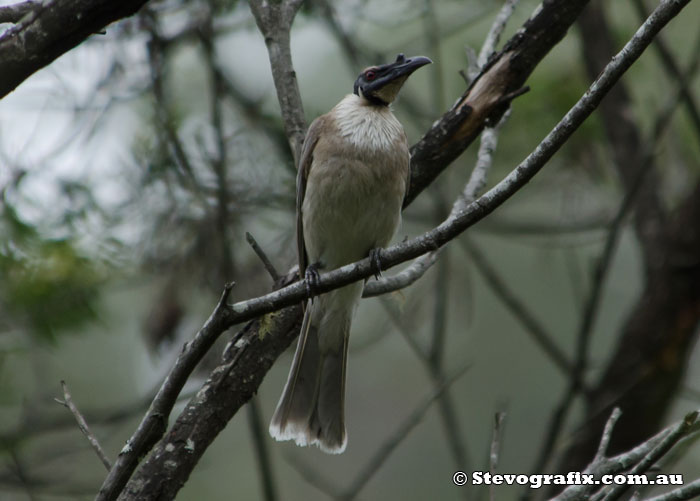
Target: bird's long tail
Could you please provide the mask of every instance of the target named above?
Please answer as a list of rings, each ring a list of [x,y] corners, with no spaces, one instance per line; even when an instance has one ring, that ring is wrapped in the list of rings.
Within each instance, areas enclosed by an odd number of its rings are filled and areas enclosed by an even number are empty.
[[[269,427],[270,434],[277,440],[293,440],[301,446],[316,444],[326,453],[342,453],[347,443],[344,419],[344,401],[348,338],[352,316],[362,291],[363,282],[359,282],[322,295],[307,304],[297,347],[287,381]]]

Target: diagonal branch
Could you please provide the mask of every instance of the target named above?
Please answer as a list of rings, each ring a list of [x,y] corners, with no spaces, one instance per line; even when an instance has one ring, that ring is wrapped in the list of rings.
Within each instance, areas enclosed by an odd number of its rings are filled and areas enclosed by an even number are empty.
[[[0,6],[0,24],[5,23],[18,23],[27,15],[35,11],[39,7],[41,2],[34,0],[28,0],[23,2],[5,6]]]
[[[480,69],[485,67],[489,59],[494,53],[497,45],[510,17],[511,17],[519,0],[506,0],[504,4],[497,15],[495,20],[490,29],[479,53],[476,63]]]
[[[111,462],[104,452],[98,440],[89,428],[85,419],[76,406],[73,401],[66,384],[65,381],[61,381],[64,397],[63,401],[56,399],[56,401],[70,410],[76,420],[80,430],[85,436],[107,470],[108,472],[112,466]]]
[[[501,52],[491,58],[486,66],[462,96],[426,133],[411,149],[411,173],[410,189],[404,204],[409,205],[423,189],[427,186],[478,137],[484,127],[490,123],[496,123],[509,104],[508,96],[521,88],[534,69],[550,50],[561,40],[589,0],[554,0],[543,3],[517,33],[506,44]]]
[[[114,500],[121,492],[137,466],[140,459],[150,450],[166,431],[168,418],[187,379],[198,363],[215,341],[230,325],[226,323],[228,310],[226,303],[234,284],[227,284],[213,313],[192,341],[186,344],[174,367],[158,391],[137,429],[120,452],[98,494],[96,500]]]
[[[61,55],[77,46],[93,34],[100,32],[110,23],[135,14],[148,0],[125,0],[116,2],[111,0],[55,0],[50,2],[35,2],[35,6],[15,25],[0,35],[0,99],[12,91],[33,73],[52,62]]]

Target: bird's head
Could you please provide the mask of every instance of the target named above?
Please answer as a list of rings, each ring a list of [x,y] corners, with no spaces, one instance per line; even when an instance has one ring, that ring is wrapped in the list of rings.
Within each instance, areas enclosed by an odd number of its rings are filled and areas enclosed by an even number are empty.
[[[369,67],[362,71],[355,82],[354,89],[355,94],[366,99],[373,104],[387,106],[394,100],[406,79],[417,69],[432,62],[429,58],[421,56],[406,58],[403,54],[399,54],[394,62],[385,65]]]

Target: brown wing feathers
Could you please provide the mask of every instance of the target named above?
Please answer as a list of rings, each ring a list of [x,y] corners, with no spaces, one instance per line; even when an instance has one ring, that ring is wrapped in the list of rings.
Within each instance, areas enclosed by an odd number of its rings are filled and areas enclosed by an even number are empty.
[[[306,183],[313,159],[313,150],[320,136],[323,127],[324,117],[322,116],[313,121],[308,130],[304,140],[298,168],[297,179],[296,204],[296,222],[299,275],[300,279],[304,279],[305,270],[308,265],[308,258],[305,247],[303,229],[302,206],[304,199],[306,187]]]

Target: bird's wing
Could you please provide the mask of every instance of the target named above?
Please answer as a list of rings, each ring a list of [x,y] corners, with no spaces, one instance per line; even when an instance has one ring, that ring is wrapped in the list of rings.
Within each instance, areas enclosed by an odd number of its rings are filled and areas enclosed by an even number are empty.
[[[301,152],[297,176],[296,207],[296,219],[297,241],[299,272],[300,279],[304,278],[305,271],[308,264],[308,257],[306,251],[303,232],[303,228],[302,207],[306,189],[306,184],[313,159],[313,151],[320,136],[323,127],[324,117],[322,116],[315,119],[310,126],[306,134],[303,144]]]

